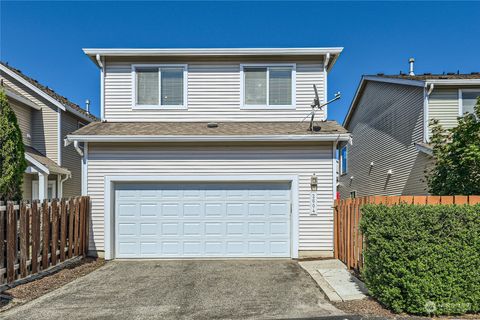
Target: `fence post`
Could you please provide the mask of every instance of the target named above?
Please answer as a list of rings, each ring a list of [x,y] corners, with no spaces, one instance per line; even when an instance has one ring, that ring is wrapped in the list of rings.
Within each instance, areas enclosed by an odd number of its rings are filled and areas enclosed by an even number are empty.
[[[36,200],[32,202],[32,250],[31,267],[32,273],[38,273],[38,259],[40,247],[40,213],[38,209],[38,203]]]
[[[14,208],[14,204],[12,201],[8,201],[7,204],[7,282],[12,283],[15,279],[15,271],[14,267],[16,260],[16,245],[15,247],[16,239],[16,232],[17,230],[15,213]]]
[[[49,257],[48,257],[50,245],[50,213],[48,200],[44,199],[42,209],[43,219],[43,238],[42,263],[42,267],[45,271],[49,266]]]
[[[60,205],[60,256],[60,260],[62,263],[65,259],[66,238],[67,229],[66,212],[66,206],[65,199],[62,199]]]
[[[75,222],[74,229],[74,255],[77,256],[79,255],[79,232],[80,226],[79,207],[79,200],[77,196],[74,201],[75,205],[74,206],[74,211]]]
[[[74,217],[75,213],[74,208],[74,202],[73,198],[70,198],[69,201],[68,209],[69,217],[68,215],[69,220],[68,231],[68,258],[71,258],[73,255],[73,250],[74,230]]]
[[[51,263],[53,267],[57,264],[57,258],[58,236],[58,209],[57,200],[52,200],[51,204],[52,226],[52,235],[51,256]]]
[[[20,273],[21,277],[27,277],[27,253],[28,247],[27,236],[28,232],[27,225],[28,224],[27,219],[27,210],[26,205],[23,201],[19,204],[20,224],[20,228],[19,232],[20,240],[20,258],[19,265]]]

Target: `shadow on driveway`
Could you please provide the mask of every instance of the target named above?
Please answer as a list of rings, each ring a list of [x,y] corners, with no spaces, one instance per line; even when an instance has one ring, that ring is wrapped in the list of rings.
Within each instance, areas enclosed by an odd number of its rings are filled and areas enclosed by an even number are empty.
[[[167,261],[155,261],[114,261],[97,270],[29,303],[12,309],[1,315],[2,319],[163,319],[295,319],[342,315],[343,313],[330,304],[312,279],[294,260],[259,260],[198,261],[193,260]]]

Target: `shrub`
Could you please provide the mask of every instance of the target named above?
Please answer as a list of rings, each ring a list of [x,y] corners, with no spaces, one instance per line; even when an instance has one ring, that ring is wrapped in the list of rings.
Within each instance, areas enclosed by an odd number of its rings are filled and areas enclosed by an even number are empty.
[[[362,207],[363,214],[360,226],[366,240],[364,255],[365,262],[362,274],[371,295],[395,312],[406,312],[414,314],[458,314],[480,311],[480,205],[471,206],[443,205],[409,205],[404,204],[389,207],[382,205],[367,205]]]
[[[24,147],[22,139],[22,135],[14,112],[10,106],[4,90],[0,90],[0,201],[12,200],[17,201],[22,198],[22,187],[24,171],[27,167],[27,163],[24,154]]]

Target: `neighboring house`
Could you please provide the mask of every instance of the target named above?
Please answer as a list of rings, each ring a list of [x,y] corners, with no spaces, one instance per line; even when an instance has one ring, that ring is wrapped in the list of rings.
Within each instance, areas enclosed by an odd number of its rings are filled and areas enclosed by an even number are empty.
[[[429,143],[431,133],[430,120],[437,119],[445,129],[456,127],[458,117],[467,112],[472,112],[477,98],[480,94],[480,72],[471,74],[456,74],[390,75],[363,76],[343,125],[353,136],[353,145],[343,144],[339,146],[340,161],[340,173],[338,189],[342,198],[371,195],[428,195],[425,174],[432,164],[432,147]]]
[[[23,199],[27,200],[60,198],[81,195],[81,158],[72,146],[65,147],[63,141],[66,135],[84,125],[96,120],[97,118],[58,94],[51,89],[42,85],[35,80],[25,75],[18,70],[4,63],[0,63],[0,73],[1,89],[5,90],[9,102],[16,115],[19,126],[21,130],[25,147],[25,155],[28,165],[24,176],[23,191]]]
[[[317,114],[317,125],[321,129],[310,133],[308,120],[301,122],[310,112],[314,93],[312,85],[316,83],[322,103],[326,100],[327,76],[342,48],[279,48],[273,49],[84,49],[86,53],[101,70],[102,122],[88,125],[67,136],[69,140],[83,149],[85,180],[83,192],[91,197],[92,207],[90,250],[106,258],[265,257],[333,256],[333,204],[336,182],[336,143],[350,139],[347,131],[334,121],[326,121],[326,110]]]

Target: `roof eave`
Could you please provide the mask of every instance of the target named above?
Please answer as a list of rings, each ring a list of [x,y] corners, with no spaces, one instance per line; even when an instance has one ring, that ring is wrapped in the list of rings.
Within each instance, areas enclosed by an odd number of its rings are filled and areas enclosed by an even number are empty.
[[[92,142],[226,142],[245,141],[268,142],[279,141],[277,142],[300,141],[326,141],[350,141],[350,133],[343,133],[339,134],[331,133],[326,134],[294,135],[226,135],[218,136],[194,135],[190,136],[184,135],[170,135],[148,136],[106,135],[67,135],[67,141]]]
[[[428,84],[449,85],[480,85],[480,79],[429,79],[425,81]]]

